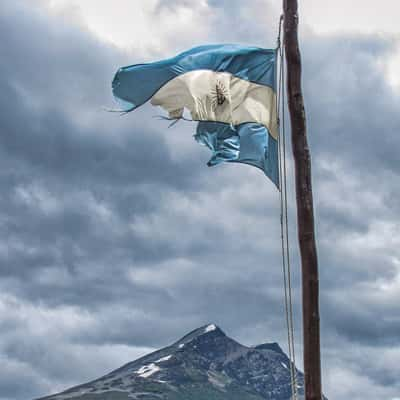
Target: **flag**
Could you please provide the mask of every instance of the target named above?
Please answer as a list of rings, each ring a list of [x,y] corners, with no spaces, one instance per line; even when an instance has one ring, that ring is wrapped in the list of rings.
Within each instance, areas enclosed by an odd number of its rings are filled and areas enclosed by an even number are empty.
[[[276,105],[276,50],[245,46],[224,44],[202,46],[194,48],[169,59],[151,63],[134,65],[121,68],[117,71],[112,84],[114,96],[124,104],[126,113],[132,111],[148,101],[153,105],[162,107],[168,114],[168,119],[177,120],[184,118],[184,111],[188,110],[192,121],[199,121],[195,138],[200,143],[208,147],[213,153],[208,165],[212,166],[224,162],[237,162],[252,165],[261,169],[279,187],[277,138],[278,132]]]

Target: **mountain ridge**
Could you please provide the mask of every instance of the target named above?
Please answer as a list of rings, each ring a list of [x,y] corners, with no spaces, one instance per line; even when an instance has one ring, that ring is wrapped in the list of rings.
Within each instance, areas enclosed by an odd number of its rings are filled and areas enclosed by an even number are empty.
[[[229,337],[216,324],[207,324],[190,332],[174,343],[130,362],[111,372],[95,380],[69,389],[63,392],[49,396],[43,397],[37,400],[198,400],[290,400],[291,395],[289,359],[277,343],[266,343],[249,347],[242,344]],[[299,399],[303,398],[303,373],[297,371]]]

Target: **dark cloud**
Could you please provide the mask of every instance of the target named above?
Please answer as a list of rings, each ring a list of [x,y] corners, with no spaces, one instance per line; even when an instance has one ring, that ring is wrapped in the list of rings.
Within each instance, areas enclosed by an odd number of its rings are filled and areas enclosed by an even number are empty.
[[[123,117],[104,112],[101,107],[111,105],[110,82],[117,67],[139,61],[138,54],[125,54],[94,39],[77,20],[64,16],[49,16],[44,7],[17,0],[0,5],[1,52],[0,67],[0,230],[2,241],[0,248],[0,355],[3,370],[0,382],[0,400],[32,398],[97,376],[153,348],[166,345],[190,329],[212,321],[248,345],[269,340],[285,342],[280,259],[278,194],[260,172],[240,164],[205,168],[209,152],[193,143],[193,125],[183,123],[167,130],[165,122],[152,118],[158,111],[147,107]],[[318,37],[308,32],[304,36],[304,81],[310,141],[312,152],[321,277],[321,307],[324,363],[328,398],[376,399],[393,397],[398,393],[399,323],[397,316],[399,268],[398,231],[399,164],[396,155],[399,144],[398,94],[386,84],[383,63],[392,49],[392,42],[383,38],[352,36]],[[276,30],[272,23],[280,12],[267,2],[255,0],[252,7],[241,2],[211,2],[217,23],[211,26],[208,41],[235,41],[275,45]],[[289,226],[292,240],[296,326],[300,327],[299,278],[295,225]],[[335,380],[343,369],[359,390],[353,393],[345,384],[336,392]],[[270,23],[254,23],[258,7],[269,9]],[[295,221],[291,164],[289,156],[290,221]],[[168,4],[160,1],[157,7],[190,6],[186,0]],[[374,365],[363,355],[366,350],[376,358]]]

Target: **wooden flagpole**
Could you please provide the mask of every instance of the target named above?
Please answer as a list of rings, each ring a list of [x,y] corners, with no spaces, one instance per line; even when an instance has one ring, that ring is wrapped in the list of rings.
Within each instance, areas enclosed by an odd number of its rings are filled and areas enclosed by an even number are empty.
[[[307,141],[305,112],[301,84],[301,59],[298,38],[298,0],[283,0],[284,18],[284,45],[286,56],[288,105],[290,114],[295,173],[297,212],[298,236],[300,249],[302,270],[302,290],[304,357],[305,391],[305,400],[322,400],[320,348],[319,287],[317,254],[315,237],[311,175],[311,166],[310,153]]]

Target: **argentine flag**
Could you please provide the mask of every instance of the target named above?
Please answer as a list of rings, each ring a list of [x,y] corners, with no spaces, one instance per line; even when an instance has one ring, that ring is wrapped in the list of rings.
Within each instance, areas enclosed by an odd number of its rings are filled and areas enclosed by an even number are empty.
[[[168,118],[172,120],[183,119],[185,109],[190,113],[192,121],[199,121],[195,137],[196,141],[208,147],[213,153],[208,165],[212,166],[224,162],[236,162],[248,164],[260,168],[279,188],[278,159],[278,129],[276,107],[276,50],[226,44],[222,45],[211,45],[196,47],[167,60],[144,64],[138,64],[121,68],[117,72],[112,83],[113,93],[126,107],[125,112],[129,112],[149,101],[153,105],[162,107],[168,114]]]

